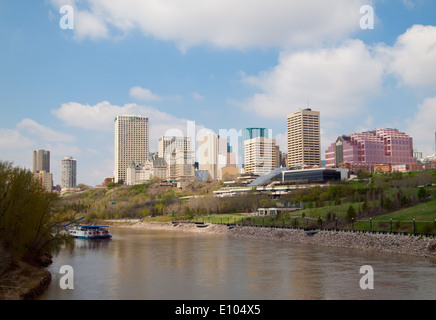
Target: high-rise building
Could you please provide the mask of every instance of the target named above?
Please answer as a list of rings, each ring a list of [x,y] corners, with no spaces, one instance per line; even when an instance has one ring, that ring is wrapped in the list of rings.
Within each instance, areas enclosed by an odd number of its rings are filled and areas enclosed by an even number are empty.
[[[288,166],[290,167],[307,165],[308,166],[321,166],[321,148],[320,125],[320,112],[309,109],[303,109],[287,115],[287,134],[288,156]]]
[[[349,164],[358,167],[382,164],[394,165],[403,164],[417,164],[417,159],[413,155],[413,139],[404,133],[394,129],[377,129],[377,130],[339,136],[336,141],[326,150],[326,166],[331,167],[337,167],[343,164]]]
[[[61,188],[64,189],[74,188],[76,187],[77,165],[77,161],[71,157],[65,157],[61,162]]]
[[[33,173],[34,176],[44,188],[46,191],[51,192],[53,191],[53,175],[52,173],[48,173],[42,170]]]
[[[42,150],[33,151],[33,173],[36,173],[42,171],[49,173],[50,171],[50,151]]]
[[[244,141],[245,166],[244,173],[246,173],[261,176],[266,174],[270,172],[277,167],[277,157],[276,140],[263,137],[259,137],[251,139]]]
[[[45,189],[49,192],[53,192],[53,175],[50,171],[50,151],[44,150],[34,150],[33,153],[33,172],[34,176]]]
[[[264,128],[245,128],[243,129],[242,130],[242,143],[241,141],[242,149],[242,170],[244,173],[245,169],[245,151],[244,144],[246,140],[248,140],[259,137],[270,138],[271,138],[272,132],[270,132],[270,129]]]
[[[136,115],[123,115],[115,117],[115,146],[114,150],[115,155],[114,168],[114,178],[116,183],[123,181],[125,184],[127,177],[127,169],[133,161],[136,164],[145,164],[149,159],[149,119],[150,118]]]
[[[173,180],[193,180],[195,175],[194,172],[194,153],[191,149],[191,137],[179,136],[162,136],[158,142],[158,151],[159,157],[161,157],[165,160],[167,167],[167,174],[166,179]]]
[[[203,134],[201,135],[198,141],[198,148],[197,152],[198,158],[199,170],[204,170],[209,172],[210,177],[214,180],[218,180],[218,154],[219,150],[218,139],[218,135],[212,131],[208,130]]]

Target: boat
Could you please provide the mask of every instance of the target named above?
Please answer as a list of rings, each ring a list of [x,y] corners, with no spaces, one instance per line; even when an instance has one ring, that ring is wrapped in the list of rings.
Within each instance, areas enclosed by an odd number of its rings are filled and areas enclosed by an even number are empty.
[[[85,239],[108,239],[112,238],[112,236],[109,231],[109,226],[99,225],[76,225],[74,226],[68,230],[68,233],[74,237],[74,238]]]

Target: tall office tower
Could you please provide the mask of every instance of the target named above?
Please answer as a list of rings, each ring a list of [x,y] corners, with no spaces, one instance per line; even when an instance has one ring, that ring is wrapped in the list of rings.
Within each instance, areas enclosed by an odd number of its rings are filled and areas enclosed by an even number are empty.
[[[242,149],[242,169],[244,173],[245,167],[245,151],[244,144],[246,140],[248,140],[259,137],[271,138],[270,135],[272,135],[271,129],[263,128],[246,128],[242,129],[242,143],[241,141]]]
[[[193,178],[194,173],[193,169],[194,161],[194,153],[191,149],[191,137],[179,136],[162,136],[158,142],[158,151],[159,157],[163,158],[167,165],[167,175],[166,179],[176,180],[180,177],[189,177],[189,179]]]
[[[77,163],[77,161],[71,157],[65,157],[61,162],[61,187],[62,189],[75,188],[76,186]]]
[[[198,158],[199,170],[207,170],[211,176],[212,180],[218,180],[218,154],[219,150],[218,139],[218,135],[212,131],[208,130],[203,134],[202,134],[198,140],[198,148],[197,152]]]
[[[270,172],[277,167],[277,157],[276,140],[262,137],[259,137],[244,141],[245,159],[245,173],[261,176],[266,174]]]
[[[42,150],[36,150],[38,151],[33,151],[33,173],[36,173],[42,171],[49,173],[50,171],[50,151]]]
[[[132,161],[136,164],[145,164],[149,159],[149,118],[147,117],[130,115],[122,115],[115,118],[115,142],[114,177],[115,183],[122,181],[126,184],[127,174],[127,169],[132,162]]]
[[[288,156],[288,166],[298,166],[302,165],[315,166],[321,166],[321,149],[320,126],[320,112],[309,109],[305,109],[292,113],[287,116],[287,134]]]

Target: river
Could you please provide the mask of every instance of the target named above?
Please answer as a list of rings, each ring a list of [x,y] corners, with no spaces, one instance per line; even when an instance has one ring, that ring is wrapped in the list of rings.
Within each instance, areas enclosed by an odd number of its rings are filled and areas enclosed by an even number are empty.
[[[40,299],[45,300],[224,300],[360,300],[421,299],[432,300],[436,298],[436,261],[431,259],[341,248],[334,248],[256,240],[236,239],[223,235],[204,234],[155,230],[123,229],[114,227],[112,240],[76,240],[76,247],[73,253],[63,249],[55,258],[49,269],[52,274],[52,282],[48,290]],[[371,266],[374,272],[374,288],[363,290],[359,284],[363,276],[359,271],[363,265]],[[73,276],[74,289],[62,289],[60,283],[64,283],[66,275]],[[59,273],[63,265],[71,266],[73,272]]]

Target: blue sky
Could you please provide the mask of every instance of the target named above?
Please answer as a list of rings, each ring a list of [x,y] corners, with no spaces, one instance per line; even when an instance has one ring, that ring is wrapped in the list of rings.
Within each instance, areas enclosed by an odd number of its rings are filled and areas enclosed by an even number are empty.
[[[51,151],[51,164],[55,184],[60,184],[60,159],[71,155],[78,160],[78,182],[94,186],[113,173],[113,116],[119,113],[137,113],[150,117],[151,135],[151,151],[157,151],[157,138],[172,128],[185,129],[187,120],[196,122],[197,128],[209,128],[218,133],[219,129],[241,129],[245,127],[270,127],[283,152],[287,152],[285,143],[286,115],[308,105],[321,112],[322,154],[338,135],[382,127],[395,127],[412,136],[416,147],[427,155],[435,153],[434,135],[436,125],[436,2],[429,0],[336,0],[332,1],[246,0],[170,0],[166,1],[152,0],[64,0],[22,1],[2,0],[0,4],[0,101],[0,159],[11,161],[20,166],[31,168],[32,150],[46,149]],[[375,13],[374,30],[361,30],[359,23],[363,15],[358,10],[364,5],[372,5]],[[62,30],[59,23],[63,15],[58,11],[62,5],[70,5],[74,10],[74,30]]]

